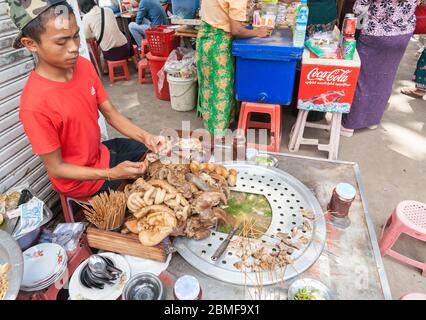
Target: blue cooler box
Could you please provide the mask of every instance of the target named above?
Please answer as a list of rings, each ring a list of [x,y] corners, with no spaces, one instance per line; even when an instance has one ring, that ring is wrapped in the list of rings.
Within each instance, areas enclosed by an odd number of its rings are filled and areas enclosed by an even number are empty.
[[[292,43],[292,33],[290,29],[281,29],[275,31],[271,37],[265,38],[237,39],[233,43],[233,54],[236,58],[236,97],[238,101],[278,104],[287,105],[291,103],[298,60],[301,60],[304,48],[294,47]]]

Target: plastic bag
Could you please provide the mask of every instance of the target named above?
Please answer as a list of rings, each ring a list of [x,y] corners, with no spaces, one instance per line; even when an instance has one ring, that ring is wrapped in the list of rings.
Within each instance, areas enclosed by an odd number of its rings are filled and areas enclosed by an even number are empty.
[[[309,50],[315,54],[320,58],[337,58],[337,53],[339,42],[334,32],[317,32],[310,37],[305,43],[305,45]]]
[[[192,78],[197,76],[197,70],[195,56],[195,50],[188,48],[179,47],[170,53],[166,62],[162,69],[158,73],[159,80],[158,85],[160,92],[162,89],[164,84],[165,74],[169,74],[174,77],[179,78],[187,79]]]
[[[81,237],[89,223],[86,222],[80,222],[76,223],[64,223],[58,224],[52,234],[51,242],[56,243],[64,247],[66,251],[71,252],[69,251],[74,251],[77,247],[79,243]]]

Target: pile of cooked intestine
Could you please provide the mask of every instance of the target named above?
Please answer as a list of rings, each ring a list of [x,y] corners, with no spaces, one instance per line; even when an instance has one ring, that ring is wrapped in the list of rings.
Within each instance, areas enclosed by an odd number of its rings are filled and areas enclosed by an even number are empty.
[[[122,233],[132,233],[137,234],[141,243],[146,246],[155,246],[169,236],[183,236],[198,240],[204,239],[210,235],[211,230],[219,220],[229,223],[229,218],[225,212],[220,206],[226,205],[230,195],[230,187],[235,186],[237,177],[237,171],[233,169],[229,170],[222,165],[211,163],[199,163],[194,161],[189,164],[163,164],[156,154],[149,154],[146,159],[148,166],[145,177],[137,179],[134,183],[126,186],[125,191],[127,198],[127,206],[132,215],[125,223]]]
[[[124,193],[127,200],[127,207],[130,214],[126,218],[120,233],[127,234],[136,234],[143,246],[156,246],[169,236],[183,236],[197,240],[205,239],[210,235],[211,229],[215,227],[220,220],[227,224],[232,223],[231,219],[221,207],[226,205],[231,194],[229,189],[237,184],[237,171],[233,169],[228,169],[222,165],[211,163],[201,163],[194,161],[184,164],[174,164],[161,160],[159,155],[150,152],[145,159],[147,169],[144,175],[132,183],[125,186]],[[91,218],[95,214],[92,209]],[[85,212],[87,216],[90,212]]]

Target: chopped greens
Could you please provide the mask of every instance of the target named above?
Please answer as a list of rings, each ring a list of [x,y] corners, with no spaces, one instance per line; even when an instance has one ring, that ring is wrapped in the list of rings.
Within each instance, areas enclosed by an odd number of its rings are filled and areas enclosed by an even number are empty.
[[[266,165],[270,166],[274,165],[274,160],[269,157],[266,155],[258,155],[255,160],[256,164],[261,165]]]
[[[306,288],[300,288],[294,296],[294,300],[315,300],[315,294],[313,294],[317,291],[313,290],[309,290]]]

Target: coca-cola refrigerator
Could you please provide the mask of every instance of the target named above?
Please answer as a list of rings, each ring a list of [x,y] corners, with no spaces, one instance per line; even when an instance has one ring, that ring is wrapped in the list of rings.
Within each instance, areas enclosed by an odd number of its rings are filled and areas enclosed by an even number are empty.
[[[341,57],[340,53],[337,53],[337,58],[327,59],[318,57],[307,49],[305,49],[303,56],[298,98],[298,109],[313,111],[345,113],[349,113],[351,108],[352,103],[357,84],[361,62],[358,54],[356,51],[353,60],[346,60]]]

